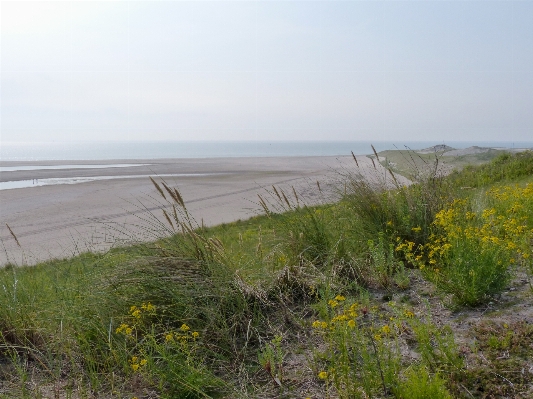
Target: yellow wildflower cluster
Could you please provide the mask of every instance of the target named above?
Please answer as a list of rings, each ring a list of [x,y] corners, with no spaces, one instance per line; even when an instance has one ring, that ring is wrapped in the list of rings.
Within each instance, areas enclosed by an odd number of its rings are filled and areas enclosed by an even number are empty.
[[[362,375],[376,375],[373,360],[379,357],[378,362],[388,363],[396,362],[400,363],[399,337],[404,334],[414,335],[413,325],[421,324],[419,320],[415,318],[413,312],[403,305],[392,302],[378,306],[371,306],[370,304],[353,302],[349,297],[337,296],[332,299],[325,298],[323,305],[328,308],[324,314],[324,320],[315,320],[312,324],[315,330],[315,334],[323,340],[319,357],[320,364],[315,378],[324,381],[327,390],[333,387],[338,392],[340,397],[355,397],[354,393],[359,392],[357,379]],[[373,359],[368,362],[357,359]]]
[[[147,313],[151,315],[155,314],[155,310],[156,310],[155,306],[148,302],[149,303],[144,303],[139,307],[134,305],[130,307],[130,311],[129,312],[131,316],[137,319],[141,319],[142,315]]]
[[[379,341],[384,336],[388,336],[397,331],[402,329],[402,322],[414,318],[414,313],[407,309],[397,309],[397,305],[393,302],[389,303],[396,317],[389,317],[389,323],[378,326],[374,326],[373,322],[368,322],[375,319],[379,315],[379,319],[382,319],[383,314],[379,314],[379,308],[375,306],[371,307],[367,307],[357,303],[351,303],[347,302],[345,297],[341,296],[337,296],[333,301],[337,302],[332,305],[331,300],[327,302],[334,312],[329,319],[329,321],[319,320],[315,320],[312,324],[313,328],[325,334],[336,331],[349,331],[354,329],[358,326],[373,332],[375,339]]]
[[[133,356],[129,362],[133,371],[136,372],[140,371],[142,367],[146,365],[147,364],[147,360],[145,359],[140,359],[139,357],[135,356]]]
[[[156,307],[149,302],[148,303],[144,303],[140,306],[134,305],[130,307],[129,314],[130,319],[131,323],[121,323],[119,327],[116,328],[115,332],[118,334],[122,334],[128,337],[132,337],[135,330],[139,325],[142,321],[143,315],[148,315],[152,316],[155,315]]]
[[[341,325],[346,325],[351,328],[355,328],[357,324],[355,319],[359,316],[357,310],[360,304],[354,303],[348,306],[346,303],[346,296],[338,295],[333,299],[329,300],[328,304],[332,309],[336,309],[336,314],[331,318],[329,322],[317,320],[312,323],[312,326],[316,329],[324,330],[328,329],[332,330]]]
[[[133,332],[133,327],[125,323],[123,323],[114,331],[118,334],[123,334],[127,336],[131,336]]]
[[[332,307],[330,308],[335,308],[339,303],[339,302],[333,299],[328,301],[328,305]]]
[[[499,252],[502,264],[514,263],[518,260],[527,261],[531,256],[531,248],[528,244],[533,234],[533,184],[529,184],[524,187],[514,186],[509,186],[494,188],[487,192],[484,199],[490,206],[475,213],[468,199],[456,199],[446,208],[436,214],[433,224],[433,232],[425,245],[417,245],[413,242],[397,240],[396,251],[403,252],[408,261],[422,269],[429,265],[435,270],[437,264],[442,263],[454,249],[468,242],[480,252],[488,251],[492,253]]]
[[[319,328],[326,329],[328,327],[328,323],[324,321],[323,321],[315,320],[312,325],[313,327],[318,329]]]
[[[188,341],[193,341],[197,340],[200,336],[199,332],[195,331],[191,331],[190,327],[186,324],[184,322],[178,331],[171,331],[164,334],[164,338],[166,343],[171,343],[178,342],[183,345],[186,345]]]
[[[328,373],[326,371],[322,371],[318,373],[318,378],[322,380],[326,380],[328,376]]]
[[[412,318],[414,317],[414,313],[408,310],[404,310],[404,316],[408,318]]]

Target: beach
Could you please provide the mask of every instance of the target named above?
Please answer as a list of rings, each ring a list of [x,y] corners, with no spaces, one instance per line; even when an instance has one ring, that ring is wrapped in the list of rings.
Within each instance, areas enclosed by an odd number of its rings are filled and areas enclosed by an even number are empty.
[[[0,173],[0,181],[27,181],[34,183],[51,182],[56,184],[0,190],[0,238],[3,249],[0,253],[0,264],[33,264],[50,259],[71,257],[87,251],[103,251],[115,246],[151,240],[171,233],[161,211],[165,203],[150,180],[149,175],[157,181],[164,180],[169,186],[178,188],[190,213],[198,223],[208,226],[249,218],[262,212],[258,199],[259,193],[268,201],[273,184],[291,193],[293,186],[302,200],[309,204],[335,200],[334,182],[347,172],[376,174],[371,162],[366,156],[358,156],[359,169],[351,156],[335,157],[317,157],[293,157],[178,159],[79,161],[2,162],[0,166],[6,169],[24,169]],[[11,228],[18,241],[12,236],[6,224]],[[317,181],[321,183],[322,193],[317,188]],[[385,171],[378,164],[379,174]],[[26,170],[33,166],[40,168],[33,170]]]

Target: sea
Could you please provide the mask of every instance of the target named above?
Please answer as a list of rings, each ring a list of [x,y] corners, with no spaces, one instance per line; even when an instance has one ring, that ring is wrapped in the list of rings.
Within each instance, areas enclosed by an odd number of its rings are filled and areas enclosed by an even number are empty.
[[[87,161],[110,160],[131,160],[181,158],[253,157],[304,156],[340,156],[353,154],[360,155],[372,153],[371,144],[378,151],[409,148],[415,151],[437,145],[445,144],[456,149],[461,149],[473,146],[501,148],[533,148],[533,142],[490,142],[474,141],[446,142],[424,141],[273,141],[107,141],[97,141],[83,142],[79,141],[63,142],[8,142],[0,141],[0,161]]]

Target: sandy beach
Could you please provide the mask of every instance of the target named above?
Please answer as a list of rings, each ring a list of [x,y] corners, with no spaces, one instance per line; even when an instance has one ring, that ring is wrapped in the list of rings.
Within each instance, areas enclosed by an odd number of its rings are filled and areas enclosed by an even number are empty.
[[[374,173],[369,159],[364,156],[358,157],[360,168],[356,167],[352,156],[342,157],[229,158],[197,159],[118,160],[85,162],[76,161],[36,162],[1,162],[1,167],[62,166],[84,164],[84,169],[76,168],[5,171],[0,174],[0,181],[35,180],[85,178],[90,181],[76,184],[56,184],[24,188],[0,190],[0,238],[1,242],[0,263],[31,264],[54,258],[65,258],[87,251],[101,251],[111,247],[132,242],[152,240],[164,233],[153,217],[163,220],[160,197],[148,177],[163,179],[170,185],[179,189],[190,212],[199,223],[213,225],[247,218],[261,213],[257,194],[269,195],[264,191],[274,185],[292,190],[292,185],[308,203],[332,200],[332,192],[327,190],[328,182],[339,178],[340,174],[350,170],[361,173]],[[19,247],[7,228],[6,223],[10,226],[20,243]],[[316,187],[317,179],[321,184],[324,193],[319,193]],[[118,164],[132,164],[137,166],[113,167]],[[88,168],[91,164],[99,168]]]

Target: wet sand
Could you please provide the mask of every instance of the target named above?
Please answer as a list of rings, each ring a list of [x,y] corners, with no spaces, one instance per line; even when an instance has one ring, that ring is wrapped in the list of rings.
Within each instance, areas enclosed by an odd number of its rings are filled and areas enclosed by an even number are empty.
[[[136,164],[140,166],[100,168],[23,170],[0,173],[0,181],[83,177],[87,178],[98,177],[102,179],[76,184],[62,184],[4,190],[0,190],[0,243],[2,247],[0,263],[31,264],[54,258],[65,258],[87,251],[101,251],[117,245],[150,240],[165,234],[157,219],[164,220],[161,208],[161,198],[147,176],[161,176],[171,186],[179,189],[191,214],[200,224],[213,225],[247,218],[261,213],[257,193],[269,197],[265,190],[274,185],[292,190],[291,185],[309,204],[334,200],[331,183],[349,170],[361,173],[375,173],[368,158],[359,156],[359,169],[351,157],[304,157],[250,158],[123,160],[84,162],[62,161],[50,162],[1,162],[0,166],[35,165],[110,164]],[[7,228],[6,223],[10,226],[20,243],[19,247]],[[316,188],[317,179],[323,188],[322,194]]]

